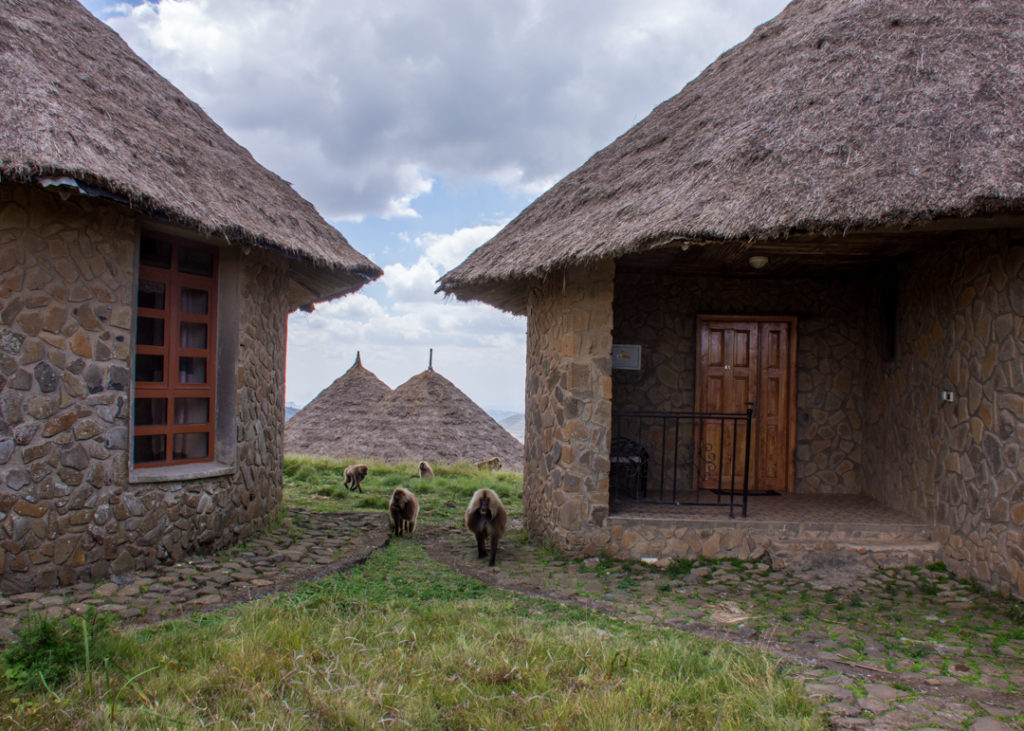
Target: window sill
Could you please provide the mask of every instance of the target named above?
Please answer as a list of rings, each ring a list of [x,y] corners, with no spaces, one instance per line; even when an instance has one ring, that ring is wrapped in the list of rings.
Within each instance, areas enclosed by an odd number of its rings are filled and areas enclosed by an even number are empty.
[[[233,474],[236,470],[235,466],[216,462],[206,462],[148,468],[130,468],[128,480],[129,484],[177,482],[213,478]]]

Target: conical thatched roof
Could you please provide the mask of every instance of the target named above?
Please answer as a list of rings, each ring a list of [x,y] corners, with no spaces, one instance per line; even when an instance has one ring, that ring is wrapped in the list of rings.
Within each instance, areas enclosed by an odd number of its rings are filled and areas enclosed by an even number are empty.
[[[286,424],[285,451],[336,457],[394,462],[425,460],[432,463],[476,462],[495,457],[500,458],[503,469],[517,471],[523,468],[523,445],[446,378],[429,368],[383,396],[377,397],[368,412],[341,419],[331,416],[330,410],[320,409],[301,423],[302,443],[293,431],[293,424],[334,388],[334,384]],[[358,364],[334,383],[345,381],[358,366],[362,373],[368,373]],[[318,436],[312,436],[319,426]],[[351,384],[345,384],[346,393]]]
[[[795,0],[777,17],[757,28],[747,40],[725,53],[679,93],[544,194],[462,264],[441,278],[441,291],[523,312],[526,279],[569,266],[642,251],[676,240],[703,242],[767,240],[797,234],[831,234],[883,226],[902,227],[939,218],[1022,211],[1024,188],[1024,3],[994,0]]]
[[[374,374],[362,366],[359,354],[350,369],[317,395],[312,401],[285,423],[285,451],[289,453],[332,455],[334,447],[339,443],[345,444],[361,439],[365,431],[366,420],[392,393],[391,389]]]
[[[383,274],[377,266],[357,251],[281,178],[262,167],[197,106],[138,57],[116,33],[73,0],[4,0],[0,8],[0,180],[30,182],[45,176],[73,177],[85,192],[114,197],[155,216],[215,236],[280,251],[290,257],[293,278],[307,289],[309,302],[348,293]]]

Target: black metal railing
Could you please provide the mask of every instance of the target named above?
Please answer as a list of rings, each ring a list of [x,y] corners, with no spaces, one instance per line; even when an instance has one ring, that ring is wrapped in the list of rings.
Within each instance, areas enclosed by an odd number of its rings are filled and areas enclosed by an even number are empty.
[[[736,508],[741,508],[743,518],[747,515],[751,437],[752,408],[743,413],[624,411],[613,413],[610,461],[610,486],[612,509],[625,507],[626,503],[721,506],[728,507],[731,519]]]

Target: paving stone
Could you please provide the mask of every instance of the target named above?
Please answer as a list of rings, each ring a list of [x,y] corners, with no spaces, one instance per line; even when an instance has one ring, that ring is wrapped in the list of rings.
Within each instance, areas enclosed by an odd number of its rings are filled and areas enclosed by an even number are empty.
[[[973,722],[969,728],[970,731],[1013,731],[1013,727],[1006,723],[998,719],[991,717],[986,717]]]

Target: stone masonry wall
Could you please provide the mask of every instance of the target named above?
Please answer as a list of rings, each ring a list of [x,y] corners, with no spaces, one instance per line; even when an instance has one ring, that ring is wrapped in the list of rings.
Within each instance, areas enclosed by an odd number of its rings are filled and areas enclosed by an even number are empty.
[[[864,280],[859,277],[785,281],[757,279],[685,277],[655,272],[619,271],[615,280],[615,342],[642,345],[641,371],[613,370],[613,404],[615,410],[693,410],[696,404],[695,392],[697,347],[696,319],[699,314],[770,316],[797,316],[797,389],[795,491],[807,493],[860,493],[862,489],[862,408],[864,376],[864,354],[866,343],[877,335],[866,326]]]
[[[611,343],[614,264],[609,262],[593,267],[570,270],[563,274],[553,274],[531,290],[528,308],[525,456],[523,505],[526,526],[531,535],[547,539],[568,553],[595,553],[608,543],[608,532],[603,527],[608,514],[608,486],[611,409]]]
[[[1024,597],[1024,251],[1024,232],[979,234],[936,245],[899,270],[898,353],[894,364],[882,364],[875,352],[867,386],[865,459],[867,492],[881,502],[922,517],[939,526],[945,562],[959,573],[975,577],[985,586]],[[943,402],[939,394],[946,389],[956,394],[954,403]]]
[[[215,549],[259,529],[269,521],[281,502],[281,434],[284,394],[284,348],[287,308],[283,298],[284,276],[265,253],[244,259],[237,373],[237,469],[232,475],[180,482],[129,483],[131,356],[135,259],[141,221],[128,208],[74,194],[65,202],[59,195],[30,186],[0,184],[0,591],[27,591],[131,572],[161,561],[178,561],[192,552]]]

